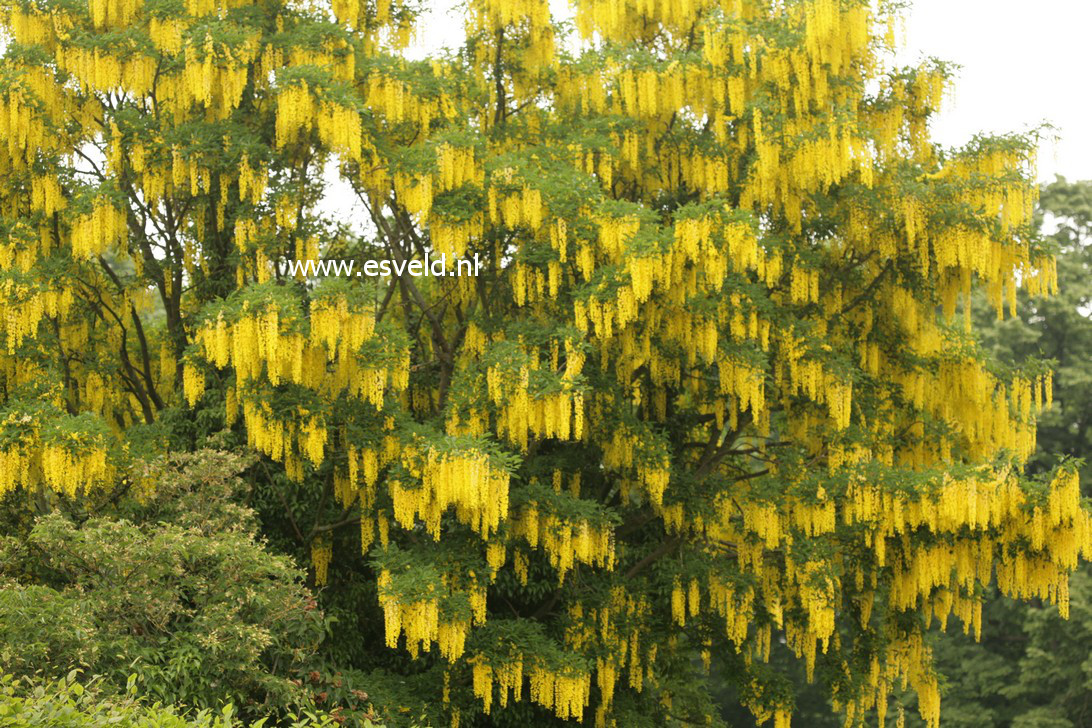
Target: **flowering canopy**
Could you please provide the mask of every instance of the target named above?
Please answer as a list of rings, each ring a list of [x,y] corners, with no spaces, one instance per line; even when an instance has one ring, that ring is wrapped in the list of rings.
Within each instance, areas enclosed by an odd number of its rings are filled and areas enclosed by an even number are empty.
[[[789,725],[793,696],[763,663],[780,640],[822,678],[851,721],[886,712],[900,683],[911,686],[927,723],[939,722],[939,690],[923,635],[934,621],[980,631],[982,588],[994,578],[1007,595],[1045,598],[1067,612],[1068,575],[1092,550],[1092,528],[1071,469],[1032,483],[1020,471],[1034,445],[1036,413],[1051,402],[1049,370],[1002,371],[986,361],[957,312],[981,286],[1001,316],[1019,284],[1040,295],[1055,288],[1054,261],[1031,229],[1033,140],[983,137],[954,152],[931,144],[927,123],[946,87],[943,64],[890,69],[892,10],[864,0],[577,0],[574,25],[552,22],[546,0],[471,0],[461,52],[416,62],[404,56],[417,9],[396,0],[185,0],[3,0],[2,25],[10,37],[0,63],[0,302],[1,492],[48,490],[68,497],[134,482],[137,462],[166,444],[147,432],[188,405],[199,423],[214,414],[304,490],[330,494],[360,531],[350,539],[319,505],[307,541],[320,585],[369,557],[388,648],[408,650],[425,676],[418,699],[453,723],[529,701],[557,717],[604,725],[711,720],[715,709],[688,656],[729,661],[739,694],[759,719]],[[285,275],[284,259],[331,255],[417,259],[478,254],[482,276],[311,281]],[[370,216],[371,234],[355,237],[320,204],[334,179],[356,195]]]

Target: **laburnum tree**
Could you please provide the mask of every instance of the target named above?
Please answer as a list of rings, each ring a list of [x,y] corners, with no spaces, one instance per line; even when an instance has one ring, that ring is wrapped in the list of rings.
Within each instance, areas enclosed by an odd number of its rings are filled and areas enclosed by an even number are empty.
[[[905,684],[928,725],[939,723],[939,690],[924,633],[954,617],[977,635],[985,585],[1068,608],[1068,575],[1092,550],[1092,523],[1069,465],[1032,479],[1021,474],[1035,443],[1035,415],[1052,400],[1047,366],[995,367],[977,346],[965,312],[978,285],[1004,316],[1021,285],[1037,296],[1056,288],[1053,256],[1031,225],[1034,138],[978,138],[959,150],[939,149],[927,129],[946,87],[944,64],[892,65],[894,8],[861,0],[577,0],[572,21],[552,19],[546,0],[470,0],[459,52],[414,61],[404,52],[420,9],[396,0],[270,1],[210,0],[4,0],[0,91],[2,408],[0,489],[34,509],[152,489],[143,460],[225,428],[262,454],[263,499],[283,506],[280,524],[312,555],[315,581],[362,617],[341,623],[343,645],[357,626],[385,636],[353,654],[354,666],[400,675],[403,715],[474,726],[522,719],[628,726],[717,722],[712,686],[701,676],[714,654],[730,664],[737,693],[759,720],[790,725],[792,685],[766,662],[773,643],[791,649],[851,723],[894,716]],[[316,278],[289,274],[289,262],[322,257],[392,260],[392,275]],[[367,234],[356,233],[329,203],[330,191],[350,189],[368,216]],[[412,276],[410,263],[440,259],[448,275]],[[457,259],[477,257],[477,275],[457,275]]]

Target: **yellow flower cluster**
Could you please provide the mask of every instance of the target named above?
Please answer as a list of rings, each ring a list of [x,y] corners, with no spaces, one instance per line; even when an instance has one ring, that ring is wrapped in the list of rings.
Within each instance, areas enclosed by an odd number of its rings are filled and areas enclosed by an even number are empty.
[[[1014,452],[1023,460],[1029,456],[1035,445],[1035,430],[1031,414],[1050,400],[1049,378],[1036,381],[1016,379],[1008,389],[974,359],[941,359],[936,372],[916,370],[911,372],[895,370],[890,376],[900,383],[907,397],[919,408],[958,427],[966,448],[974,458],[988,458],[1003,448]],[[905,459],[920,466],[928,465],[943,459],[919,446],[903,454]]]
[[[163,54],[176,55],[181,52],[183,45],[182,35],[188,25],[180,18],[162,18],[153,16],[149,21],[149,35],[156,48]]]
[[[146,173],[144,178],[152,182],[153,194],[162,194],[159,189],[170,190],[188,190],[190,194],[197,195],[209,192],[211,187],[211,172],[207,166],[203,165],[200,157],[196,155],[185,156],[180,148],[176,147],[172,149],[169,178],[160,183],[157,179],[158,175],[154,170],[150,178]]]
[[[359,497],[363,509],[370,508],[374,503],[374,490],[380,465],[379,451],[371,448],[360,450],[350,444],[346,457],[347,469],[335,469],[334,478],[334,495],[344,508],[350,508]]]
[[[274,303],[257,306],[244,302],[231,321],[223,313],[199,326],[195,338],[205,360],[219,368],[233,367],[237,384],[229,389],[226,404],[228,423],[234,422],[241,408],[249,444],[278,461],[283,460],[291,477],[302,479],[304,460],[317,466],[323,462],[329,434],[323,414],[297,406],[289,412],[274,412],[262,391],[262,381],[274,386],[286,381],[306,387],[326,402],[334,402],[347,392],[381,410],[387,390],[404,390],[408,383],[409,352],[403,349],[386,363],[365,364],[359,348],[373,337],[375,318],[373,310],[349,302],[343,295],[316,296],[310,312],[310,329],[306,335],[294,330],[298,313]],[[339,498],[348,505],[357,494],[360,476],[369,487],[374,483],[380,465],[393,459],[395,449],[385,437],[381,448],[350,452],[347,470],[339,468],[335,474]],[[192,405],[204,394],[204,377],[194,365],[187,364],[182,375],[187,401]]]
[[[759,156],[740,205],[772,205],[800,227],[802,202],[810,192],[821,190],[851,174],[859,174],[865,185],[871,184],[872,147],[854,118],[833,127],[829,117],[812,113],[844,98],[848,89],[833,83],[834,79],[871,66],[870,9],[866,6],[842,7],[824,0],[783,8],[781,21],[802,33],[807,44],[784,47],[751,24],[746,33],[740,24],[700,22],[708,3],[695,1],[681,5],[665,2],[602,0],[581,5],[576,24],[586,39],[597,35],[609,40],[640,41],[650,24],[682,38],[701,27],[704,63],[673,62],[665,67],[633,66],[610,69],[608,74],[597,68],[563,73],[557,88],[558,103],[565,108],[601,113],[611,109],[645,121],[653,130],[684,109],[709,120],[719,142],[744,149],[753,139]],[[628,141],[619,145],[627,162],[626,175],[651,192],[677,188],[683,179],[705,196],[728,190],[730,164],[723,157],[706,158],[693,151],[660,143],[643,150]],[[774,88],[783,128],[772,129],[756,111],[745,129],[737,124],[753,96],[762,88]],[[758,10],[741,1],[722,10],[753,21]],[[657,168],[671,171],[667,174],[645,174],[653,165],[641,163],[641,155],[655,158]],[[932,92],[934,85],[927,85],[923,105],[940,102]],[[898,116],[896,130],[906,120]]]
[[[644,441],[623,425],[613,429],[610,440],[602,443],[604,468],[622,472],[634,471],[637,477],[637,481],[645,490],[651,503],[658,508],[662,505],[664,492],[670,480],[670,458],[665,454],[661,454],[658,458],[652,448],[656,444]],[[624,480],[621,484],[624,498],[628,500],[630,483]]]
[[[564,440],[577,440],[582,438],[584,425],[583,396],[580,392],[560,392],[555,394],[532,398],[523,390],[517,390],[512,398],[494,399],[500,408],[497,418],[497,431],[525,450],[531,435],[540,438],[554,438]]]
[[[201,346],[205,358],[219,368],[232,365],[240,382],[262,377],[262,373],[274,387],[283,380],[317,387],[326,371],[324,351],[306,346],[303,334],[281,331],[280,312],[274,304],[257,311],[246,302],[238,319],[230,324],[222,314],[214,321],[207,322],[197,331],[196,340]]]
[[[474,149],[470,147],[456,147],[444,142],[436,148],[438,173],[433,187],[438,192],[456,189],[466,184],[471,184],[482,186],[484,182],[484,170],[475,159]]]
[[[674,247],[662,255],[639,255],[628,251],[628,242],[638,230],[637,220],[607,217],[599,219],[600,242],[609,260],[623,260],[629,277],[629,283],[618,287],[612,299],[602,300],[594,296],[574,301],[574,316],[577,327],[604,340],[621,335],[625,358],[637,364],[655,355],[645,342],[637,346],[629,336],[629,326],[638,320],[638,311],[655,312],[643,321],[650,325],[658,324],[664,337],[679,343],[688,357],[697,351],[705,363],[712,363],[718,344],[717,323],[711,319],[698,317],[688,310],[687,298],[700,291],[717,291],[729,270],[757,270],[761,276],[780,276],[780,257],[764,255],[749,226],[705,216],[676,221]],[[769,325],[752,313],[749,329],[738,312],[731,316],[733,336],[740,337],[746,332],[754,339],[769,340]],[[578,267],[586,278],[590,277],[596,265],[591,249],[583,244],[576,252]],[[673,364],[672,371],[660,368],[658,360],[654,377],[661,383],[677,381],[678,371]],[[665,297],[670,303],[671,308],[661,309]],[[732,305],[739,306],[738,295]]]
[[[369,310],[350,309],[350,304],[343,296],[333,298],[323,298],[313,303],[310,314],[310,341],[312,345],[321,345],[325,347],[329,359],[339,358],[343,360],[353,358],[362,344],[370,339],[374,330],[375,317],[373,312]]]
[[[325,446],[328,435],[324,419],[301,408],[292,413],[292,418],[286,421],[276,416],[271,410],[267,402],[256,402],[248,399],[243,402],[242,409],[244,421],[246,425],[248,445],[276,460],[284,462],[287,473],[295,480],[303,480],[303,457],[316,466],[321,464],[325,456]]]
[[[238,168],[238,187],[240,200],[249,200],[252,204],[256,205],[264,199],[268,172],[266,165],[255,167],[251,165],[248,155],[244,155]]]
[[[632,287],[620,285],[615,298],[601,301],[593,297],[586,300],[574,300],[574,313],[576,326],[583,332],[588,333],[594,332],[602,340],[612,339],[616,332],[636,320],[638,312],[637,303]]]
[[[111,413],[111,405],[118,399],[118,391],[101,377],[98,372],[90,371],[84,377],[80,387],[81,401],[92,411],[107,416]]]
[[[5,334],[7,352],[12,355],[25,339],[33,338],[37,331],[38,325],[44,316],[63,318],[73,304],[74,296],[71,288],[41,290],[36,286],[7,277],[0,285],[0,304],[3,308],[3,315],[0,319],[0,328]]]
[[[741,197],[741,205],[747,208],[772,204],[783,212],[796,232],[802,228],[802,201],[808,194],[822,190],[856,173],[866,185],[871,186],[872,160],[866,140],[857,135],[854,129],[848,129],[837,137],[818,142],[806,142],[792,150],[787,150],[763,128],[762,113],[756,109],[753,114],[755,143],[758,153],[755,171]],[[815,130],[808,128],[805,122],[798,123],[788,119],[785,132],[789,138],[804,137]]]
[[[1034,185],[1027,185],[1022,175],[1012,173],[1030,171],[1034,161],[1024,151],[995,149],[989,152],[959,158],[946,165],[946,176],[951,178],[976,179],[988,179],[993,182],[990,186],[977,185],[965,187],[962,201],[976,209],[984,209],[987,216],[997,219],[1005,231],[1021,226],[1031,219],[1039,188]]]
[[[573,670],[571,671],[555,672],[535,664],[530,673],[530,696],[533,701],[548,709],[552,709],[560,719],[581,719],[590,698],[590,674]]]
[[[320,141],[328,148],[339,152],[351,160],[360,161],[362,148],[362,132],[359,111],[328,101],[323,101],[319,107],[315,122]]]
[[[337,81],[352,81],[356,69],[355,52],[351,44],[342,37],[326,39],[321,45],[298,45],[293,47],[288,54],[288,65],[296,67],[312,65],[330,71],[333,79]],[[277,67],[285,65],[284,55],[277,48],[270,51],[277,56],[271,62]]]
[[[814,358],[805,358],[801,340],[796,338],[791,331],[781,333],[781,357],[775,361],[774,377],[779,389],[795,394],[803,394],[813,403],[825,406],[835,429],[842,430],[849,426],[852,412],[852,382],[841,378],[824,368],[822,362]],[[807,418],[801,418],[794,425],[799,428],[807,423]]]
[[[403,633],[407,650],[415,660],[421,651],[430,653],[432,642],[437,642],[442,657],[449,662],[457,661],[465,652],[465,641],[471,626],[470,621],[449,621],[441,618],[439,606],[440,595],[434,584],[427,584],[425,595],[411,601],[402,601],[392,588],[390,571],[382,570],[378,578],[379,600],[384,613],[386,646],[396,648]],[[481,604],[474,619],[479,622],[484,620],[484,590],[471,588],[471,602]]]
[[[483,701],[483,710],[488,715],[491,711],[493,695],[493,683],[497,683],[500,690],[500,703],[502,707],[507,705],[510,691],[515,702],[522,700],[524,676],[523,672],[522,655],[495,668],[479,657],[472,662],[472,678],[475,695]]]
[[[124,27],[130,22],[142,6],[141,0],[89,0],[89,8],[93,26],[99,30],[108,27]]]
[[[940,694],[939,683],[932,667],[932,656],[930,648],[924,644],[920,635],[911,635],[907,637],[899,637],[890,647],[886,661],[883,665],[875,658],[868,673],[869,681],[875,692],[865,692],[859,697],[845,702],[835,701],[835,709],[844,709],[847,721],[857,721],[870,711],[874,709],[879,720],[884,720],[888,709],[888,695],[894,690],[897,682],[903,690],[907,683],[917,693],[920,714],[927,725],[938,726],[940,721]],[[896,723],[900,728],[905,725],[904,710],[900,705]]]
[[[805,611],[806,627],[804,639],[808,644],[807,651],[813,650],[809,643],[817,640],[822,646],[822,651],[826,652],[829,642],[835,630],[835,610],[838,585],[828,570],[828,565],[818,561],[808,561],[799,569],[792,559],[786,559],[786,581],[795,587],[794,601],[798,601]]]
[[[558,292],[563,272],[558,262],[550,261],[547,265],[547,270],[545,274],[537,267],[515,262],[509,269],[511,273],[513,290],[516,305],[521,307],[539,303],[554,299]]]
[[[490,221],[495,224],[503,224],[509,227],[525,226],[536,231],[542,226],[544,211],[540,190],[527,186],[507,193],[502,196],[496,185],[497,181],[506,182],[511,178],[511,170],[504,169],[493,173],[496,179],[488,191],[488,207]]]
[[[81,447],[77,454],[69,448],[61,445],[46,444],[41,453],[41,468],[44,481],[51,490],[65,493],[71,496],[104,478],[108,470],[105,448],[97,447]]]
[[[215,118],[226,118],[240,103],[248,78],[248,67],[258,55],[258,38],[253,36],[242,43],[228,47],[216,48],[210,39],[206,40],[199,52],[197,45],[187,45],[185,52],[185,63],[180,74],[161,79],[163,98],[175,108],[181,110],[192,104],[198,104],[214,112]],[[173,43],[174,38],[163,38],[166,42]]]
[[[484,229],[483,216],[479,211],[467,221],[451,222],[435,214],[430,218],[429,225],[430,241],[433,245],[437,253],[448,256],[450,268],[454,263],[452,259],[463,257],[471,241],[481,238]]]
[[[457,519],[487,539],[497,528],[502,520],[508,516],[509,473],[490,464],[488,454],[474,449],[445,453],[431,449],[423,453],[408,447],[403,453],[403,463],[414,476],[421,479],[421,486],[408,487],[396,482],[390,486],[396,520],[404,527],[411,528],[418,517],[423,520],[427,530],[436,540],[440,538],[440,518],[449,506],[454,506]]]
[[[43,442],[35,433],[0,450],[0,495],[21,487],[34,487],[40,484],[54,491],[73,497],[90,489],[108,479],[113,473],[113,469],[107,461],[107,454],[102,442],[87,442],[72,438],[65,443]]]
[[[366,98],[366,103],[372,110],[381,112],[391,123],[402,122],[412,116],[411,110],[414,105],[414,100],[405,83],[397,79],[382,77],[371,77]]]
[[[735,644],[737,652],[741,651],[749,630],[754,623],[754,590],[749,587],[738,589],[731,584],[711,577],[708,584],[709,603],[712,610],[725,620],[726,635]],[[768,661],[770,645],[770,631],[768,625],[764,630],[760,630],[761,638],[758,642],[759,657]],[[689,594],[688,607],[700,597],[700,586],[697,581],[692,581]],[[771,602],[766,605],[773,613],[775,620],[780,621],[778,602]]]
[[[488,369],[486,378],[489,397],[498,410],[496,428],[498,433],[523,449],[527,448],[530,437],[570,440],[581,440],[584,436],[584,397],[582,391],[572,385],[583,366],[585,356],[567,339],[565,345],[566,356],[565,369],[560,373],[561,391],[534,396],[527,390],[531,371],[541,367],[535,351],[530,367],[523,367],[517,372],[505,371],[494,365]],[[556,353],[552,358],[557,363]]]
[[[437,639],[439,631],[439,614],[438,603],[435,599],[401,604],[389,598],[379,597],[384,611],[387,647],[397,648],[399,636],[405,631],[407,648],[415,657],[418,649],[429,651],[432,641]],[[382,574],[380,580],[380,588],[384,587]]]
[[[602,724],[606,710],[610,707],[622,670],[626,670],[628,686],[639,692],[644,689],[646,676],[651,676],[657,653],[657,644],[646,645],[642,643],[643,634],[647,634],[650,605],[645,596],[632,594],[620,585],[611,589],[608,601],[588,610],[578,601],[569,608],[570,625],[565,634],[565,643],[573,651],[582,652],[593,646],[601,653],[596,662],[596,681],[602,697],[600,712],[597,716],[597,724]]]
[[[103,197],[97,197],[94,202],[91,213],[79,217],[73,221],[70,240],[73,257],[84,259],[92,258],[103,253],[112,245],[123,246],[127,237],[127,224],[125,212],[119,209],[109,200]]]
[[[376,26],[382,27],[391,23],[392,19],[392,0],[377,0],[369,5],[361,0],[332,0],[332,9],[339,23],[346,24],[359,31],[364,31]],[[406,44],[398,37],[400,33],[396,32],[394,40],[396,47],[402,47]]]
[[[64,209],[67,203],[57,178],[50,176],[33,176],[31,183],[31,205],[33,210],[41,211],[46,216],[51,216],[54,211]]]
[[[57,36],[53,17],[49,14],[40,12],[33,6],[12,6],[5,9],[5,19],[15,40],[21,44],[51,47],[55,46]]]
[[[0,99],[0,133],[8,142],[4,151],[8,153],[5,161],[17,169],[31,163],[34,157],[34,151],[47,137],[45,128],[35,112],[34,106],[28,104],[22,93],[15,91]]]
[[[521,23],[526,19],[532,27],[536,28],[550,25],[550,13],[548,3],[544,0],[517,0],[513,2],[505,0],[483,0],[482,9],[485,15],[492,20],[492,29],[498,29],[510,25],[516,25]]]
[[[495,686],[499,692],[499,700],[502,707],[508,704],[510,692],[513,700],[518,702],[522,699],[524,679],[529,680],[530,700],[552,711],[561,719],[580,719],[590,699],[591,676],[587,673],[572,669],[553,669],[538,655],[527,655],[517,652],[502,664],[492,665],[482,654],[471,658],[474,695],[483,701],[483,712],[490,715]]]
[[[1092,516],[1081,508],[1078,476],[1072,469],[1059,472],[1040,501],[1032,499],[1011,474],[983,471],[978,477],[944,480],[914,501],[908,495],[854,482],[838,507],[820,491],[817,501],[784,496],[776,502],[757,500],[744,486],[723,502],[723,521],[704,524],[705,537],[735,545],[741,568],[758,576],[758,592],[719,580],[711,574],[707,584],[711,609],[726,619],[727,634],[738,647],[744,645],[753,624],[758,655],[768,660],[769,635],[754,622],[754,603],[760,597],[775,626],[784,630],[789,646],[805,660],[810,674],[817,651],[834,638],[834,617],[842,588],[834,565],[817,559],[799,563],[785,554],[783,570],[762,557],[782,549],[791,527],[813,537],[833,532],[837,521],[864,526],[863,546],[876,556],[878,564],[894,570],[888,598],[894,610],[918,610],[944,627],[950,614],[959,617],[965,631],[981,631],[981,585],[987,585],[995,573],[1000,590],[1014,597],[1037,597],[1057,605],[1063,616],[1068,610],[1068,576],[1080,556],[1092,557]],[[875,693],[858,698],[850,710],[880,709],[895,681],[906,678],[920,695],[924,717],[935,726],[940,696],[919,636],[908,635],[870,676]],[[700,583],[676,580],[670,599],[673,618],[680,625],[701,606]],[[868,624],[874,593],[866,591],[860,603],[862,623]],[[909,543],[908,535],[930,533],[939,538],[931,545]],[[860,565],[854,575],[859,590],[867,579]]]
[[[72,74],[86,89],[103,93],[121,89],[140,96],[150,93],[155,79],[156,59],[142,54],[134,54],[125,59],[120,59],[103,52],[97,48],[91,49],[66,45],[58,55],[58,64],[64,70]]]
[[[586,521],[575,522],[560,518],[551,512],[544,506],[533,501],[524,505],[518,514],[511,517],[509,523],[513,536],[524,538],[532,548],[542,548],[546,553],[552,566],[558,571],[559,583],[563,583],[565,574],[573,568],[575,562],[612,569],[614,564],[613,532],[609,527],[600,527]]]
[[[933,587],[950,587],[952,593],[969,589],[975,579],[986,583],[996,562],[998,583],[1005,593],[1015,596],[1037,596],[1057,604],[1064,613],[1067,607],[1068,572],[1075,567],[1079,556],[1092,557],[1092,520],[1081,507],[1076,473],[1062,470],[1050,485],[1046,506],[1032,506],[1011,475],[985,473],[979,479],[947,480],[934,496],[914,502],[860,486],[850,489],[845,518],[849,522],[871,522],[875,529],[868,541],[882,564],[886,561],[887,542],[920,527],[957,537],[953,545],[903,554],[905,568],[892,591],[894,603],[911,606],[921,599],[928,601]],[[1025,541],[1029,546],[1028,553],[999,547]],[[981,535],[993,532],[997,541]]]
[[[407,211],[423,220],[429,216],[433,202],[432,181],[432,176],[419,176],[411,175],[401,172],[396,172],[393,178],[393,186],[397,195]]]
[[[415,123],[419,126],[423,134],[427,134],[434,119],[448,119],[456,112],[453,100],[442,93],[426,97],[415,94],[407,83],[401,79],[379,73],[369,75],[364,95],[365,106],[373,112],[385,118],[388,123],[394,125],[406,122]]]
[[[204,395],[206,383],[204,374],[200,371],[192,364],[188,362],[183,366],[183,390],[185,398],[189,406],[193,407]]]
[[[316,586],[322,586],[326,585],[328,578],[328,569],[332,556],[332,541],[328,538],[320,538],[312,539],[311,548],[311,559],[313,567],[315,571],[315,582]]]
[[[701,599],[700,586],[696,579],[691,579],[687,588],[683,588],[682,581],[677,575],[674,580],[671,597],[671,605],[672,617],[675,623],[680,626],[685,626],[687,615],[694,617],[700,613],[700,603]]]
[[[580,6],[577,16],[577,28],[586,39],[597,33],[610,40],[624,40],[641,37],[640,30],[646,23],[660,25],[672,33],[684,33],[696,24],[700,15],[711,7],[719,7],[721,3],[715,3],[708,0],[696,0],[686,3],[677,3],[666,0],[635,0],[631,2],[611,2],[607,0],[597,0]],[[743,3],[733,1],[725,4],[726,10],[734,10],[737,14]]]
[[[713,216],[706,215],[696,218],[684,218],[676,221],[674,232],[674,256],[670,268],[675,273],[674,283],[683,282],[682,272],[688,262],[705,271],[705,278],[710,286],[720,286],[727,266],[739,271],[758,270],[761,279],[776,281],[780,276],[780,257],[767,255],[759,246],[753,231],[748,225],[721,220]],[[727,261],[714,239],[714,230],[723,238],[727,252]]]
[[[294,142],[312,129],[317,130],[320,141],[327,147],[346,155],[349,160],[360,161],[362,150],[361,122],[359,114],[354,110],[325,99],[317,100],[306,82],[300,82],[280,88],[277,94],[276,141],[278,148]]]
[[[361,4],[360,0],[332,0],[331,5],[335,18],[342,24],[346,24],[356,30],[360,26]]]
[[[740,412],[749,409],[756,418],[760,417],[764,414],[766,406],[765,399],[765,384],[762,372],[742,361],[727,359],[721,359],[717,364],[720,383],[720,390],[722,394],[732,396],[736,403],[736,409]]]

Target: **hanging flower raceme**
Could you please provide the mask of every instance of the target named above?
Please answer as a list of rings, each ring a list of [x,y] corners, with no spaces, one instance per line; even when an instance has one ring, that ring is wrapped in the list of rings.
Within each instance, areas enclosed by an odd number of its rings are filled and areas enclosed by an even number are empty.
[[[459,188],[466,184],[482,185],[484,181],[484,171],[475,158],[474,148],[458,147],[444,142],[436,148],[437,162],[437,179],[432,188],[439,193]]]
[[[74,301],[73,292],[69,289],[44,289],[23,277],[5,277],[0,284],[0,303],[5,313],[0,320],[0,330],[4,333],[7,352],[12,355],[24,341],[35,338],[41,321],[45,317],[64,318]]]
[[[402,462],[410,474],[421,482],[403,484],[396,480],[390,487],[396,520],[405,528],[411,528],[418,518],[424,521],[426,529],[436,540],[440,539],[440,518],[449,507],[454,506],[456,518],[487,539],[508,515],[509,472],[493,464],[488,453],[471,445],[442,450],[430,447],[425,450],[416,445],[404,449]]]
[[[296,310],[282,308],[274,303],[253,305],[247,299],[230,319],[222,313],[214,319],[207,320],[198,332],[197,339],[205,358],[218,367],[232,366],[241,382],[263,376],[274,386],[285,380],[303,384],[305,372],[304,363],[311,351],[305,351],[303,334],[291,330],[298,321]]]
[[[362,134],[360,118],[357,110],[332,97],[329,93],[308,84],[307,80],[283,81],[277,92],[276,137],[278,149],[297,141],[314,129],[321,143],[326,147],[344,155],[349,160],[360,162],[362,151]]]
[[[3,419],[5,439],[0,445],[0,495],[19,488],[35,488],[41,486],[70,497],[87,492],[109,482],[116,472],[114,466],[108,459],[109,438],[98,423],[86,417],[72,416],[53,417],[45,428],[40,424],[48,409],[38,409],[34,411],[9,411]]]
[[[368,78],[364,96],[365,107],[383,118],[390,125],[409,123],[417,125],[423,132],[427,133],[435,120],[450,119],[455,110],[453,99],[444,91],[427,93],[417,93],[415,88],[403,78],[404,72],[400,66],[393,66],[378,73],[374,73]],[[434,74],[439,70],[434,66]]]
[[[320,344],[326,349],[329,360],[353,358],[363,344],[371,338],[374,332],[375,318],[374,311],[365,306],[351,304],[347,296],[336,294],[328,296],[316,297],[312,299],[310,315],[310,342],[314,345]]]
[[[497,433],[524,449],[531,437],[556,439],[569,441],[582,439],[585,433],[584,390],[579,376],[584,364],[584,355],[574,339],[566,338],[562,341],[550,344],[549,361],[543,361],[538,350],[510,342],[498,342],[484,354],[493,363],[486,368],[485,384],[489,400],[497,409]],[[560,359],[562,350],[565,356],[563,367]]]
[[[519,181],[514,176],[514,170],[506,167],[493,172],[487,200],[490,221],[496,224],[502,224],[509,227],[525,226],[536,232],[542,225],[545,213],[541,191],[527,184],[519,185]]]
[[[558,572],[559,583],[563,583],[566,574],[578,563],[612,570],[615,562],[613,533],[610,523],[601,513],[578,514],[565,512],[581,503],[563,496],[543,493],[540,497],[524,502],[511,517],[509,527],[512,535],[525,539],[531,548],[540,548],[546,552],[550,563]],[[560,470],[556,479],[560,480]]]
[[[498,695],[501,707],[506,706],[510,697],[517,702],[522,699],[525,680],[529,680],[529,699],[554,712],[560,719],[580,719],[590,700],[591,674],[579,667],[562,664],[556,665],[540,654],[516,652],[503,661],[498,660],[495,653],[487,657],[483,653],[471,657],[474,693],[482,702],[484,713],[490,714],[495,690]]]
[[[613,470],[636,474],[635,483],[627,480],[622,482],[622,494],[625,499],[632,497],[630,486],[638,483],[646,493],[649,500],[656,507],[662,506],[664,493],[670,481],[670,459],[664,443],[649,431],[637,432],[624,425],[620,424],[612,429],[610,439],[602,443],[604,466]]]
[[[180,76],[175,77],[178,86],[166,92],[170,95],[173,90],[174,102],[180,110],[191,104],[197,104],[208,109],[219,118],[225,118],[238,108],[248,81],[248,68],[257,57],[259,50],[259,38],[255,35],[218,39],[207,33],[203,38],[195,34],[185,48],[184,63]],[[177,25],[162,26],[162,40],[167,46],[175,43],[173,34],[179,30]]]
[[[386,645],[393,648],[398,646],[400,638],[404,635],[406,648],[415,660],[421,652],[431,652],[433,642],[437,643],[441,657],[451,664],[464,655],[466,638],[473,622],[479,624],[484,622],[485,593],[484,587],[475,583],[463,584],[461,589],[432,572],[421,573],[408,567],[405,554],[392,549],[377,557],[381,565],[378,579],[379,601],[384,613]]]
[[[73,256],[80,259],[88,259],[101,254],[111,246],[123,246],[127,237],[127,223],[124,211],[117,207],[112,200],[103,196],[94,198],[90,213],[80,215],[73,220],[70,239]]]

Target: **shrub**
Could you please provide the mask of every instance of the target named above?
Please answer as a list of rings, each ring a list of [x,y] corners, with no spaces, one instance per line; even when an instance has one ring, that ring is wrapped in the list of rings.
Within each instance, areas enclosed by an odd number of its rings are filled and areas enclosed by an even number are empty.
[[[303,574],[289,558],[271,553],[257,537],[253,512],[238,503],[244,485],[236,475],[247,461],[227,453],[203,452],[159,463],[146,475],[157,483],[155,495],[125,510],[126,518],[76,517],[55,512],[38,519],[26,538],[0,538],[0,663],[14,676],[58,680],[74,669],[102,677],[102,688],[122,691],[132,673],[138,675],[141,691],[153,700],[200,710],[235,704],[244,717],[279,716],[322,700],[322,707],[333,709],[314,676],[324,678],[316,651],[326,632],[326,620],[303,581]],[[367,708],[358,690],[355,701],[342,709]]]
[[[0,675],[0,727],[37,728],[241,728],[244,724],[237,719],[234,707],[229,704],[216,711],[205,709],[189,714],[179,713],[174,707],[143,703],[138,696],[134,678],[123,695],[104,694],[97,680],[85,685],[74,672],[59,680],[42,682],[14,678],[11,674]],[[293,728],[320,728],[337,725],[332,716],[312,713],[301,717],[292,716],[288,724]],[[259,728],[265,721],[259,721],[250,728]]]

